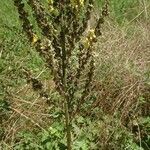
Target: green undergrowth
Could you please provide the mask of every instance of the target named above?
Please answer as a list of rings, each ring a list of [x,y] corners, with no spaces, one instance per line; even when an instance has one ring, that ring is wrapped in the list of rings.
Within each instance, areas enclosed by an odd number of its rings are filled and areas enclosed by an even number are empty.
[[[88,117],[84,118],[81,116],[77,117],[73,122],[72,126],[73,138],[73,150],[80,150],[78,149],[85,150],[107,149],[112,150],[114,149],[119,150],[125,150],[123,149],[130,150],[143,150],[148,149],[147,145],[145,144],[150,142],[150,137],[144,139],[144,141],[142,138],[141,144],[144,148],[141,148],[139,143],[137,144],[135,139],[134,141],[134,135],[122,126],[120,124],[119,120],[115,119],[110,116],[105,115],[107,116],[105,116],[101,118],[103,120],[97,120],[93,117],[92,119]],[[64,132],[65,128],[64,127],[65,125],[61,122],[54,122],[49,128],[44,131],[41,131],[37,133],[30,132],[29,130],[24,130],[16,134],[16,137],[14,143],[13,143],[11,148],[15,150],[25,150],[29,149],[42,150],[54,150],[52,149],[65,150],[66,148],[66,144]],[[150,125],[149,122],[149,118],[145,119],[141,119],[139,125],[143,127],[148,127]],[[4,143],[2,143],[1,148],[5,150],[5,149],[9,149],[9,146]],[[142,132],[147,129],[143,128]],[[138,134],[137,137],[138,139]]]

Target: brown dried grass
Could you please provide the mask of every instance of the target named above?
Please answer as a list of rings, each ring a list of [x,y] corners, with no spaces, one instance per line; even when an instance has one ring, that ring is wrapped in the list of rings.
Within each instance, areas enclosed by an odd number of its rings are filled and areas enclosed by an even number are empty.
[[[113,24],[109,20],[105,26],[104,25],[103,31],[103,35],[100,39],[100,41],[97,47],[97,68],[95,84],[98,92],[97,100],[93,104],[93,108],[98,106],[106,113],[113,114],[119,113],[122,120],[126,120],[130,114],[131,115],[143,114],[147,115],[149,114],[150,106],[150,88],[149,84],[150,58],[150,35],[147,33],[150,33],[150,28],[148,24],[139,21],[133,24],[126,26],[122,28]],[[144,98],[145,103],[141,104],[140,98]]]

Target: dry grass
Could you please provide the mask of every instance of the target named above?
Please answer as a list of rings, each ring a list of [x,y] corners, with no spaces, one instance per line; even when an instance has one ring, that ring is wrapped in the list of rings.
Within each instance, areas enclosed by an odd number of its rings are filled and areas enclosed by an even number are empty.
[[[49,127],[52,122],[52,117],[50,113],[53,108],[53,104],[50,104],[51,98],[48,102],[47,99],[40,97],[38,91],[34,91],[31,85],[29,84],[25,84],[25,85],[16,89],[11,89],[11,91],[8,91],[11,93],[11,97],[9,101],[9,102],[11,105],[10,107],[11,111],[9,115],[5,119],[1,125],[1,127],[5,129],[4,138],[3,136],[3,141],[7,143],[13,143],[16,136],[19,132],[26,130],[33,132],[38,132],[40,128],[40,130],[45,130],[45,128]],[[49,91],[49,93],[53,94],[54,84],[52,81],[49,81],[45,80],[44,83],[44,89],[48,91]]]
[[[100,106],[106,113],[115,114],[121,112],[120,118],[124,120],[133,113],[134,115],[142,112],[146,115],[150,114],[149,113],[150,107],[149,99],[150,101],[150,84],[149,86],[150,80],[149,76],[150,66],[150,35],[148,34],[150,31],[150,27],[145,23],[138,22],[132,25],[127,26],[122,29],[108,21],[103,30],[103,35],[100,40],[99,44],[97,47],[97,62],[96,83],[97,91],[99,92],[97,101],[92,105],[96,106]],[[143,98],[146,103],[141,105],[141,98]],[[143,109],[142,105],[144,105]]]

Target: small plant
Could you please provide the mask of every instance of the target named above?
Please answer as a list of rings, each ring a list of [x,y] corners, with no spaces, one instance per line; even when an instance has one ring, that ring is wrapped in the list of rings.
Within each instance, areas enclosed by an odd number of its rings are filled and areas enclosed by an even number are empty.
[[[76,114],[80,112],[82,106],[87,98],[90,94],[91,89],[91,85],[94,73],[95,66],[94,65],[94,44],[97,42],[98,38],[101,34],[101,26],[104,21],[104,17],[108,15],[108,3],[107,0],[101,14],[96,19],[95,23],[92,27],[89,25],[91,20],[92,15],[94,11],[94,0],[50,0],[46,8],[39,0],[27,0],[27,4],[21,0],[14,0],[14,4],[18,11],[20,20],[22,21],[22,27],[27,36],[30,43],[36,50],[44,60],[47,66],[51,71],[56,88],[56,91],[61,95],[64,111],[66,128],[67,138],[67,149],[70,150],[72,149],[71,129],[72,119]],[[29,5],[32,10],[33,14],[38,26],[41,31],[41,35],[34,31],[35,28],[33,26],[30,22],[29,16],[24,6]]]

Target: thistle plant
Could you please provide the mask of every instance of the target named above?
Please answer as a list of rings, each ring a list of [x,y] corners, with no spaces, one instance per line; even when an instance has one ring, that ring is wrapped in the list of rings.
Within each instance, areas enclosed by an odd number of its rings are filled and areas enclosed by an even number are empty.
[[[98,39],[101,34],[101,26],[104,21],[104,17],[108,15],[108,2],[106,1],[105,5],[102,11],[96,19],[94,27],[89,27],[90,20],[94,11],[94,0],[49,0],[48,5],[48,9],[46,9],[42,3],[38,0],[27,0],[27,4],[31,7],[33,15],[41,32],[41,36],[38,37],[36,31],[35,33],[34,27],[30,22],[28,12],[25,8],[24,0],[13,0],[19,14],[19,18],[21,21],[23,30],[26,34],[31,46],[35,47],[36,50],[43,59],[46,65],[51,71],[56,90],[62,98],[62,102],[64,105],[64,111],[66,127],[67,139],[67,146],[68,150],[71,150],[71,123],[73,116],[80,112],[80,108],[85,102],[91,90],[91,85],[94,74],[95,67],[94,62],[94,46]]]

